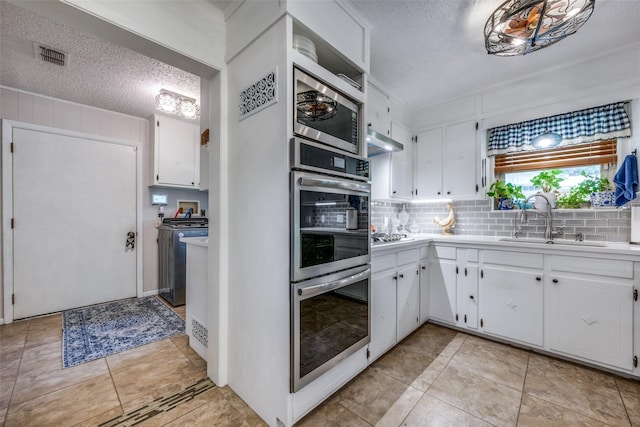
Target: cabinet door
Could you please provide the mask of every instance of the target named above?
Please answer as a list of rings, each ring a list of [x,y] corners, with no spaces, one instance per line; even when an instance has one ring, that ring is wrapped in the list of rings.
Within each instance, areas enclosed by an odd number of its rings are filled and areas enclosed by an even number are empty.
[[[633,338],[632,334],[633,316],[632,281],[625,284],[608,278],[591,279],[581,278],[571,275],[552,275],[548,285],[548,344],[550,349],[581,357],[597,362],[633,371]]]
[[[419,325],[419,312],[420,308],[419,289],[419,269],[416,263],[402,268],[397,271],[397,310],[398,314],[397,323],[397,340],[400,341],[416,329]]]
[[[452,324],[455,324],[456,304],[456,264],[455,260],[439,259],[430,260],[429,275],[429,316],[434,319]]]
[[[391,153],[387,153],[385,154],[380,154],[369,158],[371,171],[371,196],[372,200],[389,200],[391,192],[390,183],[391,185]]]
[[[389,97],[376,87],[368,83],[367,88],[366,109],[367,125],[377,132],[386,136],[390,136],[390,124],[389,101]]]
[[[369,361],[372,362],[394,345],[396,342],[396,319],[397,319],[395,270],[386,270],[372,276],[371,285],[371,341],[369,345],[370,355]]]
[[[392,197],[396,198],[411,199],[413,190],[413,144],[411,140],[411,133],[408,129],[397,123],[392,122],[392,138],[397,141],[403,144],[404,148],[403,151],[395,152],[391,154],[391,183]]]
[[[481,297],[479,303],[479,313],[481,320],[481,329],[485,332],[514,340],[539,346],[543,346],[543,321],[542,317],[543,309],[543,272],[520,271],[516,269],[485,265],[479,283],[479,293]]]
[[[474,264],[468,264],[463,267],[460,267],[457,276],[457,309],[458,317],[457,326],[464,327],[475,329],[477,328],[478,314],[478,266]]]
[[[444,162],[443,191],[445,196],[475,196],[477,179],[476,175],[478,159],[477,152],[475,121],[471,121],[446,127],[444,141]]]
[[[420,266],[420,324],[425,323],[429,318],[429,261],[425,259],[421,261]]]
[[[200,152],[198,139],[199,135],[199,125],[182,120],[161,116],[155,116],[155,148],[154,152],[155,176],[155,183],[161,185],[167,185],[183,187],[198,188],[199,184],[199,170]]]
[[[416,159],[415,178],[415,195],[418,197],[436,197],[442,195],[443,153],[443,129],[440,128],[420,133],[417,136],[416,151],[415,155]]]

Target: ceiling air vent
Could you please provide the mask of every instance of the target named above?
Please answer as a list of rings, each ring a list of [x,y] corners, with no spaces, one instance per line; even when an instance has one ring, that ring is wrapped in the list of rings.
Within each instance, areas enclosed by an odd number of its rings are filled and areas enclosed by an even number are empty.
[[[65,67],[69,66],[68,65],[68,53],[50,47],[39,43],[34,42],[34,53],[36,58],[46,62]]]

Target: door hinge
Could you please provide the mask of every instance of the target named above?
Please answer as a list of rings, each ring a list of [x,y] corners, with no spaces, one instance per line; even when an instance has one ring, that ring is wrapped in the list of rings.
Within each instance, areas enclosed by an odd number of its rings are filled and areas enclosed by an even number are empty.
[[[477,193],[479,191],[479,187],[477,183],[475,186],[475,192]]]
[[[11,218],[11,229],[13,229],[15,225],[15,221],[14,218]]]
[[[12,293],[12,299],[11,297],[12,305],[16,304],[15,303],[15,295],[16,294]]]
[[[464,323],[467,323],[467,316],[465,313],[464,318]]]
[[[456,323],[459,319],[459,317],[457,313],[455,316]]]
[[[370,351],[367,347],[366,356],[368,360],[370,357]]]
[[[481,317],[480,322],[480,326],[483,327],[483,320]]]
[[[638,366],[638,358],[639,357],[635,356],[633,358],[633,366],[636,367]]]
[[[12,141],[10,144],[10,152],[13,153],[14,151],[14,144]]]
[[[159,174],[156,175],[156,180],[159,181]]]
[[[638,299],[638,290],[636,289],[634,289],[633,293],[633,297],[634,301],[637,301]]]
[[[476,122],[475,125],[475,129],[478,130],[479,128],[479,122]]]
[[[483,271],[481,268],[480,273],[480,278],[483,278]]]
[[[419,270],[416,270],[416,275],[419,275]]]
[[[159,127],[159,121],[157,121],[157,127]]]

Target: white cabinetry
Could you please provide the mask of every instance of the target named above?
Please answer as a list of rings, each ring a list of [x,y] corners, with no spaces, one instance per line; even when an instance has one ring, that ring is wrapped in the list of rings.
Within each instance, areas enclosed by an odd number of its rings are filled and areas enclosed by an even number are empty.
[[[539,254],[489,250],[484,250],[481,255],[483,262],[479,283],[479,305],[480,327],[483,332],[508,339],[538,346],[543,346],[543,256]]]
[[[467,328],[476,329],[478,321],[478,249],[468,248],[457,248],[456,253],[457,266],[456,268],[457,278],[456,282],[457,290],[456,294],[457,298],[457,311],[456,318],[458,326]]]
[[[429,285],[430,269],[429,256],[430,248],[426,246],[420,249],[420,323],[422,324],[428,321],[429,317]]]
[[[418,327],[420,323],[420,317],[419,254],[419,249],[409,249],[372,257],[371,325],[370,362],[376,359]]]
[[[429,317],[455,326],[456,322],[455,318],[457,301],[456,294],[456,281],[457,277],[456,270],[456,248],[454,247],[436,245],[432,247],[432,256],[429,262]]]
[[[153,185],[184,188],[199,188],[200,166],[199,124],[180,119],[159,115],[153,115],[150,122],[151,126],[151,158],[152,164],[150,182]]]
[[[598,260],[564,256],[548,257],[552,269],[547,284],[547,328],[549,349],[630,371],[633,369],[633,266],[631,261],[613,260]]]
[[[411,133],[409,129],[398,123],[391,121],[391,134],[393,139],[403,144],[404,148],[402,151],[391,153],[391,198],[410,199],[413,193],[413,151],[414,146]]]
[[[477,179],[477,170],[479,161],[476,134],[476,121],[469,121],[462,123],[440,127],[422,132],[417,135],[415,179],[415,195],[420,198],[429,198],[441,196],[449,198],[475,198],[478,192]]]
[[[371,127],[375,131],[386,136],[391,136],[390,119],[390,101],[388,96],[375,86],[369,83],[367,86],[366,111],[367,123],[367,127]]]

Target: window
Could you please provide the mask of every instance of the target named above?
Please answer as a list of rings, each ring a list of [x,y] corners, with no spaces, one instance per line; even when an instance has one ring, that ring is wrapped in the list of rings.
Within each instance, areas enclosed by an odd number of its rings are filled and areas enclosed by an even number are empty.
[[[595,177],[607,176],[611,182],[616,169],[617,157],[617,139],[607,140],[552,149],[505,154],[495,156],[495,178],[522,186],[523,193],[528,196],[536,192],[530,181],[532,177],[538,174],[541,170],[554,169],[562,170],[561,177],[565,179],[561,183],[560,193],[566,193],[571,188],[585,179],[582,172]]]

